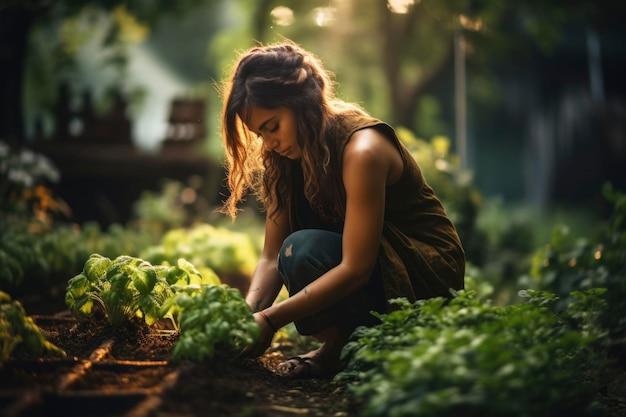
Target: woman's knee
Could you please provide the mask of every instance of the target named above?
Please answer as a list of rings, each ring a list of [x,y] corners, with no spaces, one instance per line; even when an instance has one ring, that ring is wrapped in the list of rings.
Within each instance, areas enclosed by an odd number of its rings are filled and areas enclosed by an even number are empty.
[[[299,289],[317,278],[325,272],[341,262],[341,235],[337,233],[315,229],[304,229],[293,233],[285,239],[280,250],[278,260],[278,268],[290,292],[295,288]],[[300,281],[294,284],[294,280]]]

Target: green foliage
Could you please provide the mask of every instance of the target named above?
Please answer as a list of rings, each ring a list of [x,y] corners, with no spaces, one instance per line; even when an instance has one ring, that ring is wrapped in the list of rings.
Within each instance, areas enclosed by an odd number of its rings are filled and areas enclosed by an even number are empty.
[[[31,318],[27,316],[23,307],[19,301],[13,301],[9,295],[4,292],[0,291],[0,364],[6,362],[10,357],[14,356],[22,358],[32,358],[46,355],[57,356],[65,356],[65,352],[60,349],[50,342],[45,339],[40,330]]]
[[[179,315],[178,320],[180,324],[180,338],[173,350],[172,356],[175,361],[184,359],[199,361],[210,359],[217,355],[235,352],[239,353],[246,347],[254,343],[258,336],[259,330],[245,301],[237,290],[224,285],[203,287],[200,291],[190,293],[182,293],[177,295],[175,301],[175,308]]]
[[[115,257],[124,254],[134,256],[138,256],[141,251],[155,242],[155,240],[150,233],[117,224],[111,224],[106,231],[102,230],[97,223],[87,222],[79,229],[80,235],[78,238],[86,247],[87,255],[84,259],[91,253],[98,253],[108,257]]]
[[[26,234],[29,240],[33,241],[33,246],[44,261],[48,266],[46,273],[49,278],[58,277],[66,278],[68,275],[76,273],[89,256],[89,246],[90,242],[84,239],[83,235],[78,227],[59,226],[47,233],[40,235],[29,233]]]
[[[63,225],[54,227],[49,230],[31,231],[31,224],[23,222],[13,222],[10,226],[0,230],[0,288],[7,290],[37,290],[59,279],[65,280],[68,275],[74,274],[81,269],[91,253],[97,252],[110,257],[114,257],[124,253],[135,255],[142,249],[154,242],[148,234],[124,228],[118,225],[113,225],[104,233],[96,223],[87,223],[81,228],[75,225]]]
[[[181,228],[206,223],[233,231],[241,231],[251,234],[262,234],[264,229],[264,221],[255,210],[244,210],[234,224],[229,217],[217,212],[210,204],[207,197],[215,191],[215,182],[197,175],[193,175],[183,181],[165,179],[158,192],[144,191],[139,198],[133,205],[134,218],[128,226],[160,238],[169,230]]]
[[[476,221],[476,228],[483,238],[482,245],[482,259],[480,265],[484,277],[489,280],[498,287],[498,298],[510,300],[517,291],[517,278],[529,270],[533,251],[539,238],[537,231],[545,224],[537,221],[539,213],[526,206],[505,206],[500,199],[488,199],[482,205]]]
[[[4,233],[0,242],[0,284],[2,288],[7,289],[19,288],[22,284],[26,276],[39,281],[45,280],[49,268],[49,265],[39,249],[35,239],[31,235],[16,233]]]
[[[213,269],[220,277],[231,276],[250,276],[256,266],[257,256],[254,245],[247,234],[233,231],[219,227],[214,227],[208,224],[201,224],[189,229],[175,229],[170,231],[163,237],[161,245],[148,248],[142,252],[141,257],[153,263],[171,262],[180,257],[187,259],[192,263],[200,267],[207,267]]]
[[[613,213],[597,239],[583,238],[574,238],[565,225],[554,228],[550,242],[534,254],[530,282],[540,289],[552,291],[561,296],[564,303],[577,294],[572,292],[602,287],[607,289],[603,297],[608,309],[601,315],[600,321],[610,333],[612,339],[622,344],[626,342],[626,305],[623,301],[626,297],[626,196],[607,185],[604,189],[605,196],[613,205]]]
[[[464,288],[467,292],[471,292],[476,299],[487,300],[494,294],[494,286],[487,280],[483,278],[481,270],[470,263],[466,263],[466,269],[464,283]]]
[[[185,223],[186,214],[183,203],[180,200],[183,184],[176,181],[166,181],[163,185],[161,190],[158,194],[150,191],[144,191],[138,201],[134,204],[133,208],[141,228],[157,231],[160,235],[166,230],[177,227],[181,227]]]
[[[95,306],[101,309],[112,326],[118,326],[131,321],[136,317],[142,318],[150,326],[160,319],[167,317],[171,318],[172,298],[177,290],[191,286],[215,284],[215,274],[204,276],[189,263],[180,258],[175,266],[165,265],[154,266],[144,260],[124,255],[112,260],[97,254],[92,254],[85,264],[82,273],[69,280],[65,300],[69,309],[77,315],[91,315]]]
[[[129,54],[133,46],[142,43],[149,33],[149,28],[139,19],[121,2],[110,2],[106,8],[84,2],[81,6],[69,8],[56,4],[49,8],[44,16],[39,17],[29,33],[27,48],[27,62],[25,74],[24,101],[32,122],[35,117],[51,122],[54,118],[54,103],[57,98],[59,85],[71,79],[74,88],[84,88],[88,86],[93,93],[95,112],[104,112],[111,103],[111,91],[126,91],[126,97],[142,99],[142,87],[130,81],[126,74],[129,61]],[[134,107],[139,103],[130,103]],[[97,82],[93,80],[98,75]]]
[[[424,137],[433,137],[447,131],[448,126],[446,124],[442,116],[441,105],[439,100],[435,96],[423,94],[420,98],[417,106],[416,127],[418,130],[418,134]]]
[[[593,386],[585,381],[585,369],[580,364],[588,363],[594,355],[589,346],[603,334],[582,329],[594,328],[595,315],[580,316],[592,304],[602,308],[598,292],[584,293],[569,302],[569,309],[559,317],[552,309],[557,300],[555,295],[533,291],[525,293],[530,302],[502,307],[493,306],[488,300],[481,300],[471,291],[462,291],[448,303],[443,297],[411,303],[403,299],[394,300],[395,311],[379,317],[382,323],[374,327],[357,329],[341,355],[349,365],[337,378],[351,382],[350,388],[364,404],[363,416],[484,416],[532,415],[537,416],[567,415],[576,416],[587,415],[592,404]]]
[[[597,239],[574,239],[565,227],[555,228],[550,244],[535,254],[531,276],[536,289],[521,290],[518,295],[526,302],[504,306],[494,306],[488,298],[494,289],[482,279],[482,272],[471,265],[467,268],[466,288],[449,301],[440,298],[410,303],[402,299],[394,301],[395,311],[379,316],[381,324],[371,328],[358,328],[341,354],[348,367],[337,378],[350,382],[351,389],[362,402],[364,416],[531,415],[543,416],[562,415],[582,416],[594,413],[595,383],[615,353],[623,353],[626,329],[626,307],[623,301],[626,294],[626,196],[607,186],[604,191],[614,206],[614,213]],[[524,254],[528,241],[518,242],[507,237],[508,222],[502,222],[506,227],[497,231],[495,242]]]

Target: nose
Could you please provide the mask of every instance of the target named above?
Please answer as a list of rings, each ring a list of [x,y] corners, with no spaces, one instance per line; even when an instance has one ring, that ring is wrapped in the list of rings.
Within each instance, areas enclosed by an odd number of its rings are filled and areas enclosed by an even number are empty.
[[[278,148],[279,144],[279,140],[276,138],[266,138],[265,142],[265,146],[270,150],[273,151]]]

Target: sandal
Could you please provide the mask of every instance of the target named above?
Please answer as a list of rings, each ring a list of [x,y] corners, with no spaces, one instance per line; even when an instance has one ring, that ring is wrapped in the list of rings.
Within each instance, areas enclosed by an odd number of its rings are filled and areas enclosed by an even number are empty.
[[[336,372],[322,367],[317,361],[310,357],[295,356],[289,358],[279,365],[279,368],[286,366],[291,362],[293,363],[289,369],[283,371],[279,369],[280,375],[287,378],[294,379],[317,378],[330,378],[335,375]]]

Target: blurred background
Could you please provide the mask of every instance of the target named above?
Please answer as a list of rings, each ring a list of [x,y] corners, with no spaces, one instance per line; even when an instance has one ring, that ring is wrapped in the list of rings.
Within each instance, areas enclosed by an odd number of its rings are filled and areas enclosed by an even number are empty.
[[[290,39],[315,53],[335,75],[339,97],[360,104],[374,116],[391,123],[417,159],[460,230],[471,262],[499,275],[515,275],[527,270],[531,250],[548,240],[554,223],[565,222],[580,235],[592,235],[596,223],[607,216],[609,208],[601,189],[608,182],[618,189],[626,189],[626,15],[622,1],[376,0],[281,1],[275,0],[83,1],[3,0],[0,7],[0,129],[1,195],[4,211],[34,210],[42,220],[54,217],[77,223],[94,221],[101,226],[138,222],[160,232],[198,222],[224,221],[212,211],[225,195],[220,123],[221,98],[219,88],[239,52],[257,44]],[[260,220],[251,213],[245,223],[260,233]]]

